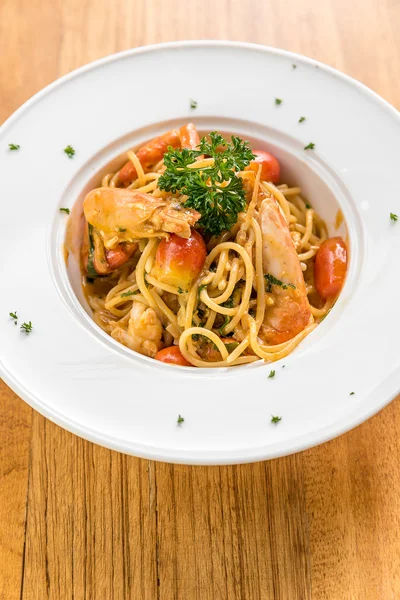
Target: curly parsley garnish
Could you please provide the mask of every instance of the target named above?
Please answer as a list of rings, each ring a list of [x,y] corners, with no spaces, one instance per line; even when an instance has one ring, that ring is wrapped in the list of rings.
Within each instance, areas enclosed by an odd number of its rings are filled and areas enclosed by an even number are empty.
[[[68,208],[60,208],[60,212],[65,212],[66,214],[70,214],[70,209]]]
[[[75,149],[70,145],[68,145],[65,149],[64,147],[64,151],[70,159],[75,155]]]
[[[301,123],[305,121],[306,119],[306,117],[302,116],[300,117],[298,122]]]
[[[184,422],[184,418],[179,414],[178,416],[177,423],[179,425],[180,425]]]
[[[281,287],[283,288],[281,289],[287,289],[289,288],[296,289],[296,287],[294,284],[288,283],[287,284],[273,276],[272,274],[265,274],[264,276],[266,280],[267,287],[266,288],[267,293],[271,293],[272,291],[272,285],[277,285]]]
[[[271,423],[276,424],[282,420],[282,417],[278,416],[275,416],[271,415]]]
[[[15,313],[11,312],[10,311],[9,316],[14,320],[14,324],[17,325],[18,318],[17,313],[17,311],[13,312]]]
[[[283,100],[279,98],[275,98],[275,104],[277,105],[281,105],[283,101]]]
[[[303,148],[305,149],[303,150],[313,150],[315,147],[315,143],[311,142]]]
[[[390,219],[394,222],[396,222],[398,219],[398,215],[393,213],[390,213]]]
[[[228,143],[218,132],[211,132],[209,142],[204,136],[196,150],[169,148],[164,156],[165,172],[158,180],[158,185],[160,189],[174,193],[179,192],[187,197],[185,207],[192,208],[200,212],[201,218],[198,223],[205,232],[214,235],[218,235],[222,232],[230,229],[237,221],[238,215],[246,206],[245,195],[242,179],[234,174],[244,169],[255,158],[247,143],[234,135]],[[197,158],[203,154],[214,159],[214,164],[198,169],[193,167]]]
[[[271,370],[268,376],[268,378],[274,378],[276,373],[275,370]]]
[[[193,110],[197,108],[197,106],[198,102],[192,99],[190,101],[190,108]]]
[[[20,329],[26,333],[27,334],[29,334],[32,330],[33,327],[31,321],[29,321],[29,323],[24,322],[21,326]]]
[[[9,145],[9,150],[11,151],[18,150],[20,149],[20,145],[11,143]]]

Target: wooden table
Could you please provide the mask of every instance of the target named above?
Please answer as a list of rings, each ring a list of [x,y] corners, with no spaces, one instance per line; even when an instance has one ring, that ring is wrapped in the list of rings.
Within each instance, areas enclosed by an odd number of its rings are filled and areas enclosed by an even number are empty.
[[[398,400],[364,425],[328,444],[287,458],[245,466],[213,468],[174,466],[136,459],[103,449],[65,432],[33,411],[2,383],[0,391],[0,598],[5,600],[82,599],[105,600],[257,600],[360,599],[387,600],[400,598],[400,453],[397,434],[400,430],[400,405]],[[37,90],[76,67],[115,51],[160,41],[209,38],[244,40],[294,50],[316,58],[358,78],[400,109],[400,3],[396,0],[200,0],[35,0],[0,0],[0,123]],[[238,74],[238,86],[246,83]]]

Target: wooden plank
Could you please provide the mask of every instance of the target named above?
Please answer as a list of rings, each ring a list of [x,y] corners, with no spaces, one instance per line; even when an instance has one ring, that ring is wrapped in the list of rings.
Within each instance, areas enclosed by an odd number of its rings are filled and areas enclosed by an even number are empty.
[[[68,598],[131,600],[151,600],[157,596],[155,528],[156,520],[154,470],[150,468],[148,462],[119,454],[89,443],[61,429],[35,413],[33,420],[33,436],[31,454],[25,563],[22,599],[38,599],[63,600]]]
[[[13,600],[20,598],[20,586],[24,565],[25,523],[27,504],[28,470],[29,460],[29,444],[31,433],[31,421],[32,411],[26,404],[22,403],[0,379],[0,518],[0,599]]]

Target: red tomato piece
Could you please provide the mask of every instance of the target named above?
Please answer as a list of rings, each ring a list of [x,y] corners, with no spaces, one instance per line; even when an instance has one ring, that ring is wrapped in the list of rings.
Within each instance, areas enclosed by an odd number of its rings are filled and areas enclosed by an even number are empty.
[[[190,238],[186,239],[173,234],[169,238],[161,241],[157,250],[154,273],[158,280],[164,283],[177,287],[186,292],[202,270],[206,257],[206,245],[201,235],[197,231],[192,230]]]
[[[277,183],[280,178],[280,166],[279,162],[276,157],[272,154],[268,152],[261,150],[253,150],[253,154],[257,157],[249,165],[245,170],[252,170],[257,172],[260,164],[262,164],[261,179],[273,183]]]
[[[183,366],[194,366],[186,360],[180,351],[179,346],[171,346],[161,350],[155,355],[155,359],[165,363],[173,364]]]
[[[341,237],[334,237],[328,239],[322,243],[316,255],[314,271],[316,288],[321,298],[325,300],[329,298],[337,296],[341,290],[345,279],[347,269],[348,253],[346,245],[344,241]]]

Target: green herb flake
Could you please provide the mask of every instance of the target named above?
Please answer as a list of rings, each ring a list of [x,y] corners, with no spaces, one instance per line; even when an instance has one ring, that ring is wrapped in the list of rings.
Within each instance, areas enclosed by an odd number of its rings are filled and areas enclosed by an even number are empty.
[[[71,159],[75,154],[75,149],[70,145],[69,145],[64,148],[64,153]]]
[[[227,315],[225,315],[225,317],[224,321],[222,325],[219,329],[218,331],[220,335],[223,335],[223,331],[226,326],[228,325],[231,320],[231,317]]]
[[[126,228],[124,228],[117,226],[116,229],[118,232],[123,233],[127,231]]]
[[[390,213],[390,219],[394,222],[398,221],[398,215],[393,213]]]
[[[29,334],[32,330],[33,327],[31,321],[27,322],[29,323],[24,322],[21,326],[20,329],[26,333],[27,334]]]
[[[305,205],[307,209],[311,209],[312,208],[310,204],[307,202],[306,201]]]
[[[66,214],[70,214],[70,209],[68,208],[60,208],[60,212],[65,212]]]
[[[190,102],[190,107],[192,110],[196,109],[198,104],[196,100],[191,99]]]
[[[275,416],[271,415],[271,423],[275,424],[279,423],[282,419],[283,418],[279,416]]]
[[[275,104],[277,105],[281,105],[283,101],[283,100],[279,98],[275,98]]]
[[[282,281],[278,279],[271,274],[267,274],[263,276],[266,280],[266,285],[267,285],[266,289],[267,293],[271,293],[272,291],[272,285],[276,285],[282,288],[283,289],[287,289],[289,288],[296,289],[295,285],[291,283],[285,283]]]
[[[184,422],[184,418],[179,414],[178,416],[177,423],[179,425],[180,425]]]
[[[199,286],[198,291],[198,298],[200,298],[201,294],[202,291],[207,288],[207,284],[203,284]]]
[[[271,370],[268,376],[268,378],[274,378],[276,373],[275,370]]]
[[[164,156],[165,171],[158,180],[159,188],[168,192],[179,193],[187,198],[184,206],[198,211],[201,215],[198,225],[207,233],[211,235],[218,235],[230,229],[237,221],[239,213],[245,209],[246,205],[245,193],[242,179],[235,174],[242,170],[255,158],[248,143],[235,136],[231,136],[231,141],[227,142],[218,132],[211,132],[208,138],[203,136],[196,150],[186,149],[174,149],[169,147]],[[214,159],[214,163],[210,166],[198,169],[192,166],[196,159],[204,154]]]
[[[228,352],[230,353],[232,352],[238,347],[239,343],[237,342],[231,341],[233,342],[225,343],[225,346]]]
[[[181,294],[187,293],[188,292],[184,290],[180,287],[178,287],[178,293]]]
[[[17,325],[18,318],[17,313],[17,311],[13,312],[15,313],[11,312],[9,314],[10,318],[14,320],[14,324]]]
[[[20,145],[11,143],[7,146],[9,146],[9,150],[12,151],[18,150],[20,149]]]
[[[313,150],[315,147],[315,143],[311,142],[303,148],[305,149],[303,150]]]
[[[306,119],[306,117],[302,116],[300,117],[298,122],[301,123],[305,121]]]
[[[297,65],[293,63],[292,66],[292,68],[293,70],[297,68]]]
[[[140,292],[140,290],[133,290],[135,291],[130,290],[130,291],[123,293],[120,294],[120,297],[127,297],[139,294]]]
[[[348,395],[352,396],[350,395],[355,395],[355,392],[349,392],[351,393]]]

